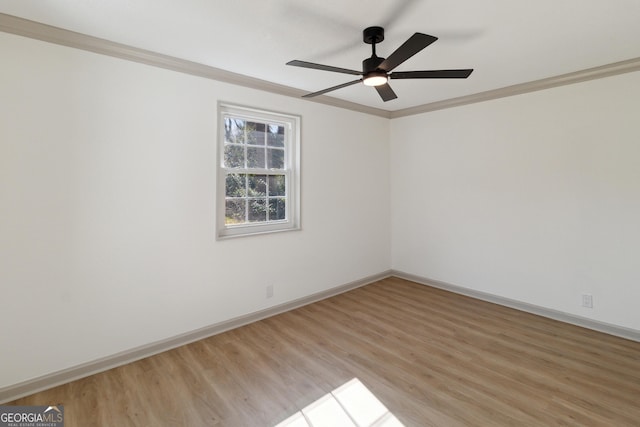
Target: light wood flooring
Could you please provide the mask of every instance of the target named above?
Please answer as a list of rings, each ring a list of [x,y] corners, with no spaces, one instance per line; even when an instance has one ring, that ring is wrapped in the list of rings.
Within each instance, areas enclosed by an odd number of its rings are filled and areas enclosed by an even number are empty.
[[[404,426],[640,426],[640,344],[395,278],[388,279],[182,347],[12,402],[16,405],[64,404],[66,427],[107,426],[261,426],[272,427],[338,387],[357,377]]]

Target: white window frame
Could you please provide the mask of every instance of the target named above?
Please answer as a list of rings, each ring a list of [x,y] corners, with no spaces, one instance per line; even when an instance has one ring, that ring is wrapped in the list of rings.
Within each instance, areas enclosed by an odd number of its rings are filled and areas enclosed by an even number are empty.
[[[219,102],[218,107],[217,180],[216,208],[217,218],[217,239],[222,239],[259,234],[296,230],[300,229],[300,133],[301,116],[275,112],[254,108]],[[230,173],[267,174],[276,170],[257,168],[227,168],[224,164],[225,135],[224,126],[225,117],[231,117],[251,121],[282,125],[285,127],[284,150],[284,170],[278,168],[277,172],[284,172],[286,183],[286,194],[285,215],[286,219],[282,220],[236,224],[225,224],[226,210],[226,175]]]

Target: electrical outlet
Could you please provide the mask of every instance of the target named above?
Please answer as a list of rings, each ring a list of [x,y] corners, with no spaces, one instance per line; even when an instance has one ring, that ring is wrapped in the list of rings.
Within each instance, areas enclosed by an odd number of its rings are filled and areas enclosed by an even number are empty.
[[[582,306],[588,308],[593,308],[593,296],[590,294],[582,294]]]
[[[274,295],[274,285],[268,285],[266,288],[266,298],[272,298]]]

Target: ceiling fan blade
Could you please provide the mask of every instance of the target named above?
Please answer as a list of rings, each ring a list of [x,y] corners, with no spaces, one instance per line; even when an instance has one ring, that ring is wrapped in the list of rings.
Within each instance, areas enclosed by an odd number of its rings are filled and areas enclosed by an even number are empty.
[[[390,74],[388,78],[395,79],[427,79],[450,78],[467,78],[473,71],[473,69],[459,69],[455,70],[433,70],[417,71],[395,72]]]
[[[363,80],[362,79],[358,79],[353,81],[342,84],[322,90],[304,95],[303,98],[315,97],[316,96],[332,91],[346,87],[355,84],[359,83]]]
[[[415,33],[379,65],[379,68],[388,72],[392,70],[438,39],[437,37],[432,36],[420,33]]]
[[[385,85],[375,86],[375,88],[380,96],[384,102],[386,102],[397,98],[397,96],[390,86],[389,84],[383,84]]]
[[[336,67],[320,64],[303,61],[297,60],[292,60],[285,64],[288,65],[295,66],[314,69],[341,73],[348,74],[357,75],[361,75],[363,72],[342,68]]]

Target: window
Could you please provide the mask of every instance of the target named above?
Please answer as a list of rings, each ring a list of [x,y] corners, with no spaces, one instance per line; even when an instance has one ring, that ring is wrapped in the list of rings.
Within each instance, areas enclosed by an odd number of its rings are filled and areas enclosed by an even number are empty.
[[[300,117],[219,103],[218,198],[218,218],[217,222],[219,238],[297,229],[300,227],[299,200],[299,167]]]

